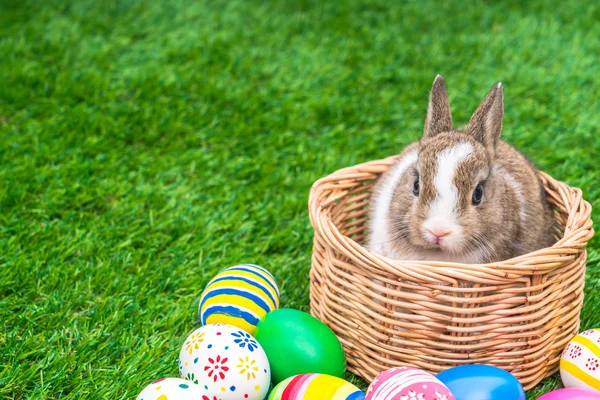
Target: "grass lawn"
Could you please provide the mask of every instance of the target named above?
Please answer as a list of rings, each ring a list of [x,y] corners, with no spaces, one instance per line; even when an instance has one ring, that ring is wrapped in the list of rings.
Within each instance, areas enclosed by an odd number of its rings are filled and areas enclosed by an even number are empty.
[[[207,280],[221,268],[248,261],[270,268],[282,288],[282,305],[308,310],[308,276],[313,232],[307,214],[307,196],[313,181],[342,167],[391,155],[421,135],[429,88],[436,72],[446,76],[455,122],[465,123],[495,80],[505,85],[504,136],[554,177],[582,189],[595,208],[593,219],[600,222],[600,129],[600,5],[573,0],[517,2],[410,1],[393,6],[386,1],[183,1],[43,1],[3,0],[0,9],[0,397],[12,399],[131,399],[154,378],[177,375],[176,358],[184,337],[197,325],[197,300]],[[590,242],[585,304],[581,329],[600,326],[600,241],[596,238]],[[529,393],[531,399],[561,384],[554,376]]]

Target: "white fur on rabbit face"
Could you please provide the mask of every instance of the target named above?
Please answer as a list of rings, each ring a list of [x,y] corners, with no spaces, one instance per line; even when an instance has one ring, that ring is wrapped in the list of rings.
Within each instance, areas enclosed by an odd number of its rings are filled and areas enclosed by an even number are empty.
[[[447,247],[451,249],[459,247],[461,241],[463,228],[459,222],[457,211],[459,207],[458,200],[459,200],[458,189],[454,183],[454,178],[459,164],[466,161],[473,152],[473,146],[467,142],[462,142],[452,147],[446,148],[438,154],[437,161],[437,170],[433,179],[433,184],[436,194],[433,202],[429,204],[427,216],[422,225],[422,233],[427,242],[437,244],[441,247]]]

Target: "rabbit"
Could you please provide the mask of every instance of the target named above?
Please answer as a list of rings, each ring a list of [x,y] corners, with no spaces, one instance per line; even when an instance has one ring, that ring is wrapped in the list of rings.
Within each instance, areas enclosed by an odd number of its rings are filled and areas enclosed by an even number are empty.
[[[499,262],[542,248],[551,246],[556,241],[554,213],[536,169],[525,157],[512,146],[500,139],[503,115],[503,87],[501,83],[494,84],[465,127],[454,129],[445,80],[438,74],[432,86],[422,138],[404,149],[395,163],[377,181],[370,201],[368,222],[367,247],[375,253],[394,260],[424,260],[476,264]]]

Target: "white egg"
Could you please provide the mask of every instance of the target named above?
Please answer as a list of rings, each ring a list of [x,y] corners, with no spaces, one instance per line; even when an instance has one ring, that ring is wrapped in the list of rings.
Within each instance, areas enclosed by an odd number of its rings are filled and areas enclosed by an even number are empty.
[[[222,400],[263,400],[268,391],[271,377],[270,368],[265,352],[257,341],[248,333],[239,328],[225,324],[209,324],[198,329],[188,336],[183,345],[179,357],[180,376],[197,384],[211,396],[215,396]]]
[[[197,385],[183,379],[177,378],[164,378],[155,381],[149,385],[137,396],[136,400],[213,400],[208,394]]]
[[[600,391],[600,328],[588,330],[579,334],[572,339],[564,349],[560,362],[560,371],[562,382],[566,388],[572,388],[591,389],[596,391]]]

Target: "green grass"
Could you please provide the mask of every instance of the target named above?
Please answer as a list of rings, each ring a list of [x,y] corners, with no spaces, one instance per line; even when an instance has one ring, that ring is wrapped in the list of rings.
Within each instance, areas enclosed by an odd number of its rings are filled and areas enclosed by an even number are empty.
[[[0,8],[0,397],[18,399],[132,399],[151,379],[177,375],[175,358],[186,334],[197,325],[196,304],[206,280],[226,266],[249,261],[269,268],[280,282],[283,305],[307,310],[312,231],[307,214],[307,196],[313,181],[342,167],[394,154],[421,134],[429,87],[436,73],[445,75],[456,121],[464,123],[495,80],[504,82],[506,110],[504,136],[553,176],[581,188],[594,207],[594,219],[599,222],[600,90],[600,7],[592,2],[568,1],[438,2],[409,1],[392,7],[387,1],[271,1],[132,2],[128,1],[5,1]],[[590,243],[585,305],[581,329],[600,326],[600,243],[596,237]],[[530,399],[561,384],[554,376],[530,393]]]

